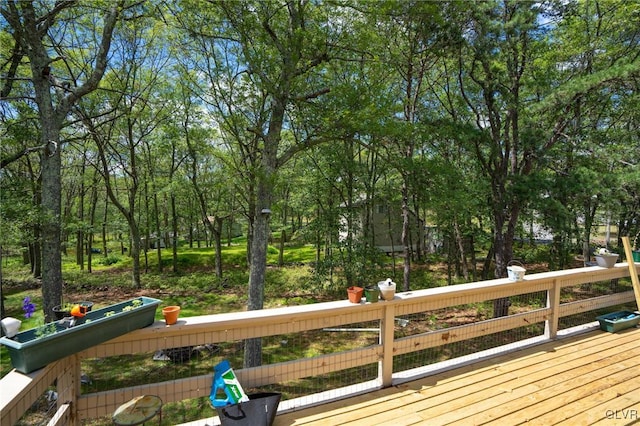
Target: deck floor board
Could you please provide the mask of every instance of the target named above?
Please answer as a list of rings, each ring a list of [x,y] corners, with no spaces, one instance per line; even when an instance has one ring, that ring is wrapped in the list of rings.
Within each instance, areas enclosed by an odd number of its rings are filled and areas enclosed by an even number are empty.
[[[278,415],[273,426],[328,426],[335,425],[356,426],[389,425],[398,426],[421,425],[495,425],[508,426],[520,424],[545,425],[623,425],[640,424],[640,329],[633,328],[614,333],[594,331],[549,342],[463,366],[400,385],[322,405]]]

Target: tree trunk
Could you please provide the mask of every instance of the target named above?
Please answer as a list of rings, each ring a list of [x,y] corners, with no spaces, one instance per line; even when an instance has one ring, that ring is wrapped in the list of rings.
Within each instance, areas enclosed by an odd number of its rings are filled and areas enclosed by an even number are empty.
[[[41,255],[42,263],[42,280],[43,308],[46,322],[53,321],[53,307],[61,303],[62,298],[61,235],[60,221],[61,207],[61,161],[60,152],[57,145],[47,141],[59,141],[58,130],[53,123],[45,121],[46,126],[43,130],[42,143],[49,145],[42,156],[42,222],[41,226],[42,234],[42,251]]]
[[[494,274],[496,278],[506,277],[506,269],[508,262],[513,258],[513,241],[515,234],[516,223],[519,215],[519,208],[516,202],[512,202],[509,211],[508,221],[500,212],[494,211],[495,222],[496,230],[494,234],[494,244],[496,265]],[[508,309],[510,305],[508,298],[502,298],[494,300],[494,317],[504,316],[508,315]]]
[[[177,251],[178,239],[178,220],[176,204],[176,199],[175,194],[171,193],[171,204],[172,226],[172,236],[171,240],[172,252],[172,270],[174,273],[178,273],[178,255]]]
[[[94,231],[96,211],[97,210],[98,194],[97,186],[98,182],[98,175],[97,171],[94,171],[93,181],[92,183],[91,202],[90,213],[89,217],[90,223],[90,231],[88,234],[88,242],[87,265],[87,270],[90,274],[92,271],[92,252],[94,236]]]
[[[101,229],[102,235],[102,239],[103,257],[107,258],[108,254],[107,241],[107,230],[108,208],[108,197],[105,197],[104,202],[103,220]]]
[[[402,241],[404,258],[403,261],[403,291],[410,291],[410,269],[411,263],[410,254],[411,252],[409,244],[410,221],[409,220],[409,207],[408,203],[409,197],[408,178],[403,172],[402,195],[402,233],[401,237]]]
[[[279,247],[278,264],[279,268],[284,266],[284,254],[283,256],[285,246],[286,236],[286,230],[283,228],[281,232],[280,242]]]
[[[83,223],[85,219],[84,216],[84,209],[85,187],[84,177],[86,168],[86,151],[82,157],[82,166],[80,175],[81,181],[78,205],[78,221],[81,225],[76,234],[76,263],[80,266],[80,270],[84,270],[85,237],[84,232],[84,227]],[[87,246],[87,254],[89,254],[91,248]]]
[[[271,194],[268,188],[261,184],[258,190],[258,202],[255,213],[254,220],[254,229],[251,247],[252,259],[250,267],[248,304],[248,310],[258,310],[263,309],[264,303],[264,287],[266,268],[266,261],[269,231],[268,232],[269,212],[268,214]],[[244,368],[260,366],[262,357],[262,340],[259,338],[245,340]]]
[[[140,266],[140,261],[141,243],[140,232],[137,224],[134,218],[128,218],[129,228],[131,236],[131,247],[130,254],[132,258],[132,276],[133,286],[137,289],[141,289]]]
[[[155,214],[155,219],[156,247],[156,251],[158,266],[158,273],[163,273],[162,258],[162,238],[160,222],[159,209],[156,191],[154,182],[152,182],[152,185],[154,193],[152,194]]]
[[[151,232],[150,217],[149,204],[148,179],[144,179],[144,215],[145,219],[144,232],[144,245],[141,247],[144,254],[144,266],[145,274],[149,272],[148,252],[150,248],[151,240]],[[155,240],[159,244],[158,237],[160,236],[156,235]],[[132,215],[134,210],[131,210]],[[157,216],[157,211],[155,213]]]
[[[455,239],[456,243],[459,254],[459,258],[461,263],[461,271],[463,276],[465,280],[469,280],[469,274],[466,256],[465,254],[464,241],[462,234],[461,234],[459,225],[457,219],[455,219],[453,224]]]
[[[53,320],[53,307],[62,301],[61,233],[61,170],[60,129],[63,116],[58,115],[53,106],[48,70],[50,60],[41,40],[34,40],[37,36],[36,25],[35,21],[28,24],[29,30],[35,33],[28,35],[29,40],[26,44],[33,50],[29,56],[31,63],[36,102],[38,107],[41,129],[41,144],[45,147],[40,156],[41,168],[41,213],[42,217],[40,229],[41,235],[41,251],[43,308],[46,323]],[[35,19],[35,16],[28,16],[25,20]],[[27,13],[34,13],[30,6]]]
[[[266,269],[268,240],[269,234],[269,220],[271,213],[271,206],[277,161],[277,152],[280,139],[286,104],[283,99],[274,101],[268,133],[265,137],[264,146],[264,151],[262,156],[261,169],[258,173],[258,181],[256,193],[256,203],[253,216],[253,232],[251,244],[251,257],[249,283],[248,310],[258,310],[263,309],[264,301],[264,288]],[[261,365],[262,351],[262,342],[260,338],[245,340],[244,369]]]
[[[40,225],[35,225],[33,230],[34,234],[34,242],[30,244],[30,250],[31,272],[35,278],[42,278],[42,234]]]
[[[219,279],[223,277],[222,262],[222,253],[221,255],[222,247],[222,236],[223,222],[223,218],[216,216],[214,219],[214,224],[215,228],[214,232],[215,240],[215,265],[216,275]]]

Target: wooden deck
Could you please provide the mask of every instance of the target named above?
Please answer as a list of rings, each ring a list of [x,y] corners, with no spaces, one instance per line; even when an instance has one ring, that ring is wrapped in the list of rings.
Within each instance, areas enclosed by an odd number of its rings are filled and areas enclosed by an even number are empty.
[[[321,426],[340,425],[356,426],[389,425],[471,425],[490,424],[508,426],[526,423],[537,425],[623,425],[640,424],[640,329],[632,328],[615,333],[594,331],[561,339],[454,369],[395,387],[388,388],[340,401],[276,416],[274,426],[309,425]]]

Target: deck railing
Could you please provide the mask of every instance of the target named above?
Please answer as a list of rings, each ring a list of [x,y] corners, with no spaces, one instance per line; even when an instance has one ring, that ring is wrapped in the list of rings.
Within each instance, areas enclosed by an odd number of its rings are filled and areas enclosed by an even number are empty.
[[[49,425],[78,425],[81,420],[110,415],[121,404],[138,395],[151,394],[160,396],[165,404],[209,395],[212,379],[211,374],[85,394],[81,393],[81,363],[83,359],[152,352],[168,348],[227,343],[253,338],[259,338],[349,327],[355,324],[375,324],[379,331],[377,343],[335,352],[244,369],[234,368],[245,389],[283,383],[373,364],[378,366],[374,380],[367,378],[344,389],[344,396],[351,392],[362,392],[391,385],[424,374],[420,368],[402,369],[407,364],[393,362],[404,355],[457,342],[468,342],[479,337],[538,324],[540,329],[539,340],[553,339],[558,335],[561,318],[618,305],[635,302],[632,284],[604,293],[564,302],[563,290],[595,283],[612,282],[630,276],[628,265],[620,262],[613,268],[589,267],[526,275],[523,281],[514,282],[505,278],[401,293],[397,293],[393,301],[352,305],[347,300],[253,311],[180,318],[179,324],[167,326],[161,321],[53,363],[40,370],[26,375],[13,370],[0,381],[0,415],[3,425],[16,424],[37,399],[54,386],[57,393],[57,410]],[[517,298],[523,295],[533,295],[543,303],[527,308],[513,309],[507,317],[488,318],[480,316],[461,325],[451,325],[410,334],[398,334],[398,319],[460,306],[472,306],[504,298]],[[334,389],[330,396],[283,401],[280,406],[293,409],[339,395]],[[592,323],[596,315],[590,315],[582,323]]]

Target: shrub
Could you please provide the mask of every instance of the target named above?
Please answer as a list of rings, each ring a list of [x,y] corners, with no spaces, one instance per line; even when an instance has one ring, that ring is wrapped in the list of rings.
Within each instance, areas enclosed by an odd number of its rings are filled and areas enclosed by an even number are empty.
[[[106,257],[103,257],[98,259],[95,263],[106,266],[112,265],[117,263],[121,260],[120,257],[112,254],[110,254]]]

